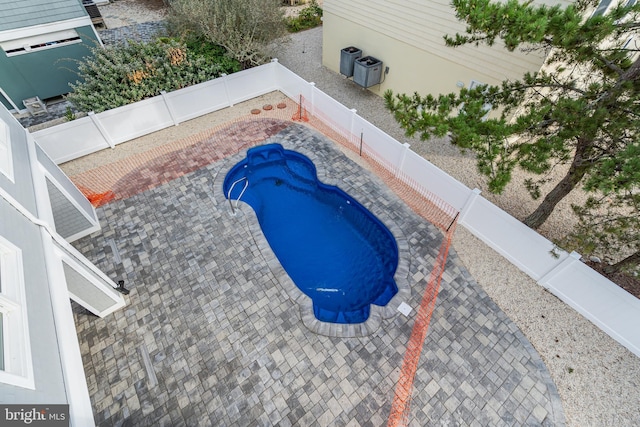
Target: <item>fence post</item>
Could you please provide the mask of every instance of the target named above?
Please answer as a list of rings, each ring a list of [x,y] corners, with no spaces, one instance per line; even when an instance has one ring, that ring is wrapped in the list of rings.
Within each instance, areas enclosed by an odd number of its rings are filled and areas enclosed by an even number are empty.
[[[229,107],[233,107],[234,105],[230,96],[228,87],[227,82],[227,76],[229,76],[225,73],[221,73],[220,77],[223,81],[223,85],[225,90],[225,95],[227,99],[229,106]]]
[[[311,115],[315,115],[315,94],[316,86],[315,82],[310,82],[311,90],[310,109],[310,113]]]
[[[460,214],[459,223],[463,223],[466,216],[477,199],[481,193],[481,190],[477,188],[474,188],[469,195],[464,205],[460,210]]]
[[[404,148],[402,152],[400,160],[396,168],[395,174],[396,178],[403,169],[407,154],[409,150],[410,146],[410,144],[406,143],[401,144]]]
[[[572,251],[569,256],[565,258],[559,262],[549,271],[540,277],[537,281],[537,283],[546,289],[549,289],[550,287],[547,283],[555,276],[568,267],[574,263],[580,261],[581,256],[578,252]]]
[[[270,62],[270,66],[273,70],[271,74],[272,74],[273,77],[272,82],[274,86],[274,87],[279,88],[283,85],[280,84],[280,71],[281,64],[279,64],[279,60],[277,58],[273,58]]]
[[[355,135],[354,129],[356,116],[357,116],[357,110],[355,109],[350,109],[351,113],[352,113],[351,117],[350,126],[350,130],[349,128],[350,135]]]
[[[170,100],[167,95],[166,91],[161,91],[160,93],[164,102],[166,108],[174,124],[174,126],[178,126],[179,124],[178,120],[177,120],[173,109],[170,103]]]
[[[348,141],[351,142],[354,140],[355,134],[355,129],[354,131],[356,116],[357,118],[357,110],[355,109],[350,109],[351,113],[352,113],[351,118],[348,138]]]
[[[115,148],[115,145],[108,133],[101,123],[98,118],[92,110],[88,115],[104,139],[110,147],[111,148]]]

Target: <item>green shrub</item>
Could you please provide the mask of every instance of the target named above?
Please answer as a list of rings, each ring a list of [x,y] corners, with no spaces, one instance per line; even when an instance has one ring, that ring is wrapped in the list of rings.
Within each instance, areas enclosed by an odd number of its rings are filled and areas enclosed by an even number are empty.
[[[74,112],[71,107],[67,106],[66,108],[65,115],[64,114],[66,121],[72,121],[76,119],[76,116]]]
[[[290,17],[286,19],[288,32],[297,32],[322,25],[322,19],[323,11],[316,1],[317,0],[312,0],[307,6],[300,11],[297,17]]]
[[[215,44],[210,41],[203,35],[196,35],[189,32],[185,37],[185,43],[188,51],[193,53],[194,55],[203,57],[206,61],[206,63],[212,65],[216,64],[220,66],[224,73],[230,74],[241,70],[241,64],[230,56],[224,47]]]
[[[66,98],[82,111],[100,112],[159,95],[162,91],[171,91],[212,79],[223,73],[230,73],[239,70],[239,64],[225,57],[224,52],[202,44],[192,50],[188,48],[189,44],[175,39],[162,38],[150,43],[129,42],[127,46],[122,47],[92,48],[92,56],[84,58],[78,66],[81,80],[70,84],[73,90]],[[194,47],[200,43],[193,39],[190,44]]]

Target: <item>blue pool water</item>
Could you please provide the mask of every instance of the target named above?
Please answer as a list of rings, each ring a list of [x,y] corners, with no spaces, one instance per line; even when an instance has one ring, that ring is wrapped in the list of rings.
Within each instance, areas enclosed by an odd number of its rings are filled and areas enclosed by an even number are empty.
[[[370,304],[385,306],[398,291],[393,277],[398,263],[398,248],[393,235],[376,217],[349,195],[337,187],[325,185],[318,180],[313,162],[300,153],[285,149],[279,144],[268,144],[248,150],[247,157],[234,166],[226,175],[223,186],[225,197],[235,200],[240,196],[246,183],[248,183],[241,199],[254,209],[263,232],[272,249],[285,270],[299,289],[312,299],[315,317],[323,322],[344,323],[362,323],[369,317]]]

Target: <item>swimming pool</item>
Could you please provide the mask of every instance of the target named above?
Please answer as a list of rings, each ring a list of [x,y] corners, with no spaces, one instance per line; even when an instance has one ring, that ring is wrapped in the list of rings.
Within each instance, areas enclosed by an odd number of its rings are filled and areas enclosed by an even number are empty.
[[[253,208],[265,237],[284,269],[299,289],[312,299],[314,316],[320,321],[334,323],[362,323],[369,317],[371,304],[385,306],[398,291],[394,276],[398,263],[398,249],[395,239],[387,227],[357,201],[339,188],[321,183],[317,178],[315,166],[309,158],[295,151],[285,149],[279,144],[269,144],[249,149],[246,158],[232,167],[225,177],[223,187],[224,195],[232,200],[241,199]]]

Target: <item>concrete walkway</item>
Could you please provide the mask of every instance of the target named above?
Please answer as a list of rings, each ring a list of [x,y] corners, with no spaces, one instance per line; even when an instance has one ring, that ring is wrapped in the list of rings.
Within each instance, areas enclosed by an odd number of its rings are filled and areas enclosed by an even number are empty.
[[[119,183],[135,191],[98,209],[102,230],[75,243],[76,247],[115,280],[124,279],[131,290],[126,308],[100,320],[76,306],[74,310],[96,421],[99,425],[200,426],[378,426],[386,424],[414,316],[395,315],[369,336],[358,338],[332,338],[312,333],[301,324],[298,304],[289,297],[270,266],[277,262],[261,234],[251,233],[246,219],[253,213],[249,208],[234,218],[216,187],[230,167],[244,157],[245,147],[237,147],[238,154],[229,154],[225,144],[237,144],[223,132],[218,139],[204,138],[187,149],[197,166],[166,180],[170,168],[164,165],[185,153],[180,143],[166,156],[148,156],[137,174],[128,172]],[[441,425],[565,425],[559,396],[541,359],[523,335],[467,273],[452,248],[415,380],[410,426]],[[407,303],[417,308],[443,237],[438,230],[412,211],[374,175],[344,155],[331,140],[304,125],[286,122],[266,128],[247,126],[261,135],[243,135],[254,144],[263,140],[284,142],[285,147],[315,154],[319,166],[346,191],[379,215],[382,221],[399,227],[408,241],[411,258],[408,278],[412,291]],[[221,147],[226,157],[205,154]]]

